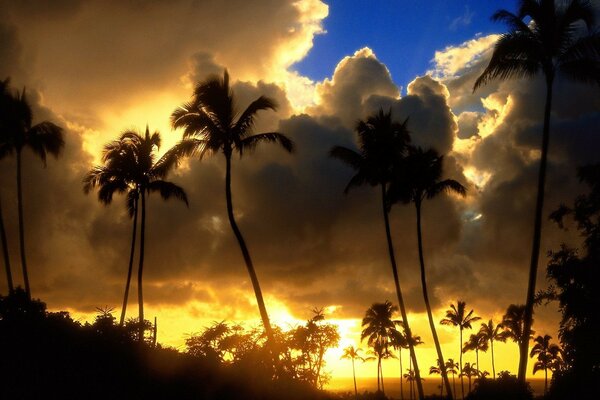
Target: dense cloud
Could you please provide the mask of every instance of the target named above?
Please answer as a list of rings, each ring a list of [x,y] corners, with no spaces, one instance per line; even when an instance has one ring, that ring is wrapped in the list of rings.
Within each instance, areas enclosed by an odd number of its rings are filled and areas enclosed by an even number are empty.
[[[419,76],[407,86],[407,95],[402,98],[387,69],[370,49],[363,48],[341,60],[331,77],[315,85],[316,103],[301,113],[296,112],[286,77],[306,82],[286,69],[309,49],[326,11],[320,2],[240,2],[235,6],[182,0],[171,4],[151,2],[56,2],[45,8],[36,2],[0,2],[0,77],[10,75],[18,88],[27,83],[37,121],[49,119],[65,127],[67,147],[59,161],[50,160],[46,169],[27,152],[24,165],[26,228],[33,292],[55,307],[90,313],[96,306],[120,306],[132,228],[121,196],[106,208],[81,190],[81,178],[98,158],[99,147],[125,127],[161,128],[166,147],[181,136],[167,128],[168,114],[191,95],[193,83],[229,68],[239,109],[264,93],[277,101],[279,110],[260,112],[256,131],[281,131],[295,141],[297,150],[291,155],[269,144],[233,162],[233,199],[238,221],[250,249],[268,304],[285,304],[295,316],[304,316],[311,307],[337,305],[336,317],[359,318],[370,303],[394,298],[378,188],[364,187],[342,193],[354,171],[326,154],[333,145],[355,147],[355,122],[380,108],[391,109],[395,120],[407,120],[414,144],[445,154],[445,177],[459,180],[470,189],[466,199],[443,195],[424,204],[423,230],[432,302],[437,311],[458,298],[465,299],[485,316],[500,315],[508,304],[523,302],[530,247],[544,89],[539,80],[495,82],[473,94],[473,82],[488,62],[495,37],[481,37],[435,54],[433,75]],[[223,155],[215,154],[211,159],[187,161],[169,177],[188,191],[190,206],[150,196],[147,227],[146,302],[154,310],[180,308],[197,320],[255,318],[251,287],[225,211]],[[596,89],[557,80],[545,214],[583,189],[575,178],[575,166],[597,160],[600,95]],[[414,206],[395,205],[391,215],[395,249],[407,305],[411,311],[423,312],[418,266]],[[19,271],[13,159],[1,160],[0,189],[15,274]],[[545,222],[542,251],[553,248],[566,237],[575,243],[577,238]],[[538,283],[544,285],[542,260]]]

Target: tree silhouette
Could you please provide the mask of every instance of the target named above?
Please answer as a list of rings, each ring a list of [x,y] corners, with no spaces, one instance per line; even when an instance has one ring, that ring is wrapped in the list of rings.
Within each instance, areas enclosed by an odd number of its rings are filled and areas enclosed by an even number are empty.
[[[63,131],[60,127],[49,121],[44,121],[34,125],[32,110],[27,98],[25,88],[23,91],[12,94],[3,100],[4,106],[2,144],[1,156],[9,154],[16,153],[17,205],[18,209],[20,255],[25,289],[27,296],[31,299],[31,293],[26,256],[23,207],[22,184],[22,150],[27,147],[46,165],[47,154],[52,154],[56,159],[64,146]],[[5,80],[3,91],[7,91]]]
[[[478,334],[489,342],[491,350],[492,362],[492,369],[493,379],[496,379],[495,367],[494,352],[494,341],[506,342],[507,335],[504,331],[502,324],[494,325],[493,320],[491,319],[486,323],[482,323]]]
[[[502,35],[497,42],[489,64],[475,83],[474,90],[495,79],[532,77],[543,71],[546,83],[546,101],[544,113],[541,154],[538,180],[533,239],[525,313],[524,336],[529,337],[531,331],[536,280],[540,245],[546,169],[549,140],[549,130],[553,93],[553,83],[558,72],[566,77],[580,82],[600,84],[600,33],[595,30],[596,10],[588,0],[571,0],[557,4],[552,0],[519,0],[517,14],[504,10],[499,10],[492,16],[492,20],[506,23],[510,31]],[[518,379],[524,383],[528,358],[528,341],[524,341],[520,350]],[[588,29],[583,33],[582,25]]]
[[[468,379],[468,390],[469,394],[471,392],[472,384],[472,377],[476,377],[479,375],[478,372],[477,366],[471,363],[467,362],[466,362],[460,374],[461,379],[466,376]]]
[[[355,398],[358,399],[358,394],[356,381],[355,364],[356,359],[363,361],[366,359],[360,355],[362,350],[360,347],[356,348],[353,346],[349,346],[344,349],[343,356],[342,354],[341,358],[350,359],[352,363],[353,377],[354,386],[355,392]]]
[[[422,240],[421,217],[423,202],[427,199],[431,199],[443,192],[452,192],[462,196],[466,196],[466,188],[456,181],[451,179],[442,180],[443,158],[433,148],[425,151],[421,148],[409,146],[408,156],[404,158],[401,165],[395,169],[392,183],[388,191],[390,203],[401,202],[405,204],[414,203],[416,210],[416,220],[421,282],[422,290],[430,327],[448,394],[452,398],[449,381],[445,368],[445,363],[437,334],[429,300]]]
[[[461,388],[462,398],[464,398],[464,384],[462,372],[463,372],[462,357],[463,352],[462,349],[462,344],[463,330],[472,328],[472,323],[481,319],[480,317],[473,315],[473,310],[466,312],[466,302],[458,300],[457,305],[451,304],[450,309],[446,311],[446,317],[439,322],[443,325],[452,325],[459,328],[460,335],[459,350],[459,365],[461,373],[460,377],[461,379]]]
[[[430,366],[429,374],[431,375],[434,374],[439,374],[441,379],[440,386],[440,398],[443,398],[443,394],[444,384],[443,378],[440,366],[439,367],[440,363],[439,360],[436,360],[438,364],[437,366]]]
[[[368,308],[362,321],[362,325],[361,340],[367,340],[367,344],[372,348],[377,358],[378,377],[378,390],[384,391],[383,387],[382,366],[381,361],[391,355],[389,348],[391,345],[391,339],[397,332],[396,326],[400,321],[391,319],[398,308],[388,301],[383,303],[375,303]]]
[[[478,352],[481,351],[486,352],[489,347],[489,343],[486,337],[485,337],[479,332],[476,334],[471,334],[468,341],[463,344],[462,352],[465,353],[468,351],[475,351],[476,355],[476,362],[475,364],[477,368],[477,372],[479,373],[479,363]]]
[[[398,330],[392,333],[391,344],[398,352],[399,366],[399,370],[401,374],[403,370],[402,361],[402,349],[411,347],[408,338],[407,340],[406,334]],[[403,385],[403,380],[400,376],[400,394],[401,400],[405,399],[404,398]],[[401,324],[402,326],[405,324]]]
[[[10,116],[9,112],[10,108],[11,97],[9,89],[9,78],[6,79],[0,82],[0,160],[10,153],[10,147],[6,147],[5,143],[7,142],[9,121],[7,120]],[[0,201],[0,239],[2,248],[4,265],[7,278],[7,282],[9,294],[14,293],[14,287],[10,262],[7,240],[2,211],[1,198]]]
[[[455,376],[458,372],[457,368],[459,368],[459,364],[455,362],[452,358],[450,358],[446,361],[445,365],[445,369],[446,369],[448,373],[452,374],[452,380],[454,397],[456,397],[456,391]]]
[[[525,317],[526,305],[517,305],[511,304],[507,309],[501,324],[504,328],[505,337],[512,340],[518,344],[519,348],[522,348],[524,342],[528,342],[534,332],[533,330],[529,336],[525,336]]]
[[[95,187],[99,187],[98,197],[105,204],[110,203],[115,192],[127,192],[127,203],[130,216],[134,216],[134,224],[136,219],[138,203],[138,198],[141,200],[140,243],[137,283],[138,287],[139,316],[138,320],[139,326],[138,341],[143,342],[144,332],[143,272],[145,249],[146,196],[157,191],[163,199],[167,200],[173,197],[182,201],[188,206],[187,195],[183,189],[176,184],[164,180],[177,163],[178,154],[174,152],[168,152],[160,159],[156,160],[161,141],[160,135],[157,131],[151,134],[147,126],[143,136],[134,131],[124,131],[118,140],[110,143],[105,146],[103,157],[105,165],[93,167],[84,179],[84,191],[88,192]],[[128,292],[131,275],[131,263],[126,286],[126,296]],[[122,318],[125,312],[127,297],[125,297]]]
[[[192,100],[173,111],[171,119],[173,128],[184,128],[183,139],[173,150],[181,155],[198,155],[201,160],[206,154],[214,154],[222,150],[226,163],[225,189],[228,219],[241,250],[257,301],[260,314],[269,341],[274,342],[273,333],[264,301],[257,274],[244,239],[234,217],[231,186],[232,153],[237,152],[241,158],[244,152],[252,152],[260,142],[278,142],[287,152],[292,152],[294,148],[293,142],[283,134],[275,132],[252,134],[257,113],[262,110],[276,110],[276,103],[270,98],[262,96],[253,101],[240,115],[235,108],[235,98],[229,83],[229,74],[225,69],[222,80],[219,76],[212,76],[196,85]],[[277,354],[273,355],[276,363]]]
[[[370,116],[364,121],[358,121],[355,129],[358,135],[359,151],[340,146],[334,146],[330,151],[330,156],[339,159],[353,168],[356,172],[344,190],[346,194],[353,187],[368,184],[372,186],[380,186],[381,190],[382,208],[390,261],[393,274],[395,287],[401,314],[407,334],[411,337],[411,332],[403,297],[395,257],[389,221],[389,215],[391,203],[388,199],[387,191],[393,177],[394,173],[406,151],[410,138],[407,128],[407,119],[402,123],[393,122],[391,111],[385,112],[381,109],[376,113]],[[420,373],[414,349],[411,345],[409,349],[416,376],[420,378]],[[421,380],[417,379],[417,388],[421,399],[424,395]]]
[[[547,334],[543,336],[537,336],[534,340],[534,345],[531,350],[530,355],[531,358],[537,356],[537,360],[534,364],[533,370],[533,374],[540,370],[544,370],[544,394],[547,393],[548,376],[547,372],[549,368],[552,370],[557,368],[561,361],[561,348],[556,344],[551,344],[550,341],[552,337]]]

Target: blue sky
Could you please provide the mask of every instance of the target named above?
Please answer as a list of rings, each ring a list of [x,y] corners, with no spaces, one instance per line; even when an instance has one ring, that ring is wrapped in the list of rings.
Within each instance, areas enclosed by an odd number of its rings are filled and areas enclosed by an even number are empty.
[[[300,73],[318,81],[331,76],[336,65],[344,56],[352,54],[357,50],[366,46],[370,47],[381,61],[389,68],[396,83],[404,88],[416,76],[425,73],[430,67],[435,51],[451,45],[456,45],[473,38],[478,34],[500,33],[506,29],[502,24],[491,22],[490,17],[496,10],[503,8],[514,11],[516,6],[516,0],[432,0],[428,1],[416,0],[328,0],[329,15],[324,22],[325,34],[316,37],[313,48],[305,59],[293,67]]]

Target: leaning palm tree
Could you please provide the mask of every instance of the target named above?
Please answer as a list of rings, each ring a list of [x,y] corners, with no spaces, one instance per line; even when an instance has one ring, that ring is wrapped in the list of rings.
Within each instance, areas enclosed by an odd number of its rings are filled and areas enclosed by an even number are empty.
[[[452,325],[459,328],[460,335],[459,348],[459,366],[461,373],[460,377],[461,379],[461,388],[462,398],[464,398],[464,382],[462,372],[463,372],[462,355],[463,354],[462,347],[463,330],[472,328],[472,323],[482,318],[473,315],[473,309],[466,313],[466,302],[458,300],[457,305],[451,304],[450,309],[446,311],[446,317],[439,322],[443,325]]]
[[[84,179],[84,190],[88,191],[95,186],[99,187],[99,198],[105,202],[109,202],[113,192],[128,192],[128,207],[131,215],[137,215],[138,197],[141,203],[140,228],[140,243],[138,273],[137,280],[139,309],[138,326],[138,340],[143,343],[144,337],[144,322],[143,281],[146,211],[146,197],[153,192],[158,192],[163,199],[167,200],[173,197],[188,204],[186,192],[179,186],[164,180],[170,171],[177,164],[177,152],[168,152],[157,161],[157,154],[161,141],[160,135],[157,131],[151,135],[147,126],[144,136],[132,131],[125,131],[117,141],[112,142],[105,146],[104,158],[108,165],[97,167],[91,170]]]
[[[546,334],[547,335],[535,337],[534,344],[529,355],[532,358],[537,355],[537,360],[534,365],[533,374],[540,370],[544,370],[544,394],[547,393],[548,376],[547,371],[557,364],[557,360],[561,360],[561,348],[556,344],[550,344],[551,336]]]
[[[353,187],[367,184],[380,187],[382,207],[389,256],[393,274],[395,287],[406,334],[411,337],[411,332],[401,289],[394,251],[389,221],[390,202],[387,197],[387,191],[397,165],[406,152],[410,137],[406,126],[407,120],[402,123],[393,122],[391,111],[385,112],[381,109],[376,113],[370,116],[364,121],[358,121],[356,128],[359,140],[359,151],[340,146],[334,146],[330,151],[330,156],[339,159],[353,168],[356,172],[344,190],[346,194]],[[409,349],[416,376],[420,378],[420,373],[414,349],[411,345]],[[417,379],[417,388],[420,398],[424,397],[421,380]]]
[[[48,120],[34,125],[32,109],[27,99],[25,89],[21,92],[15,93],[6,101],[7,111],[3,117],[3,134],[2,155],[16,153],[17,204],[18,208],[19,236],[20,256],[25,289],[27,296],[31,299],[31,293],[26,256],[22,187],[22,152],[27,146],[36,156],[40,158],[45,166],[48,153],[57,158],[64,146],[63,132],[61,128]]]
[[[8,132],[7,128],[9,123],[8,119],[10,116],[10,109],[12,98],[9,91],[9,79],[7,78],[0,82],[0,160],[10,153],[11,149],[7,144]],[[0,199],[0,236],[1,244],[9,294],[14,293],[14,287],[11,268],[6,234],[2,212],[1,201]]]
[[[448,396],[452,397],[449,381],[445,368],[445,363],[436,330],[428,294],[427,283],[422,240],[421,215],[423,203],[426,199],[431,199],[443,192],[450,192],[465,196],[467,190],[458,182],[451,179],[441,179],[442,175],[443,158],[433,148],[425,151],[421,148],[409,146],[408,155],[395,171],[392,183],[388,191],[390,203],[401,202],[405,204],[414,203],[416,210],[416,221],[421,283],[423,296],[426,307],[429,323],[445,383]]]
[[[365,358],[360,355],[362,350],[360,347],[356,348],[354,346],[350,346],[345,348],[343,354],[340,358],[350,359],[352,362],[353,378],[355,393],[355,398],[358,399],[358,395],[356,379],[355,366],[355,361],[356,359],[360,360],[364,362]]]
[[[491,319],[486,323],[482,323],[478,335],[479,335],[489,342],[491,350],[492,364],[492,375],[494,380],[496,377],[495,369],[494,350],[494,341],[505,342],[507,338],[507,334],[505,333],[504,328],[501,324],[495,325]]]
[[[479,351],[486,352],[489,347],[489,343],[486,337],[485,337],[479,332],[476,334],[471,334],[468,341],[463,344],[462,352],[465,353],[469,351],[475,351],[476,355],[476,362],[475,364],[477,368],[477,373],[479,373],[479,360],[478,355]]]
[[[500,36],[489,64],[475,83],[474,90],[496,79],[523,78],[531,78],[542,72],[545,78],[546,92],[540,165],[539,169],[533,239],[526,303],[524,333],[527,338],[531,331],[541,234],[546,168],[549,143],[549,133],[553,94],[553,84],[557,74],[585,83],[600,84],[600,35],[595,26],[596,11],[591,2],[586,0],[576,0],[562,1],[557,4],[554,0],[520,0],[516,14],[505,10],[499,10],[492,16],[493,20],[506,23],[510,31]],[[520,357],[518,379],[524,382],[528,358],[528,341],[524,341],[520,350]]]
[[[371,347],[378,360],[377,366],[378,372],[377,376],[378,380],[378,391],[383,391],[382,360],[390,357],[391,338],[397,334],[396,326],[400,322],[392,318],[398,308],[388,301],[383,303],[375,303],[368,308],[362,321],[361,341],[366,339],[368,345]]]
[[[231,184],[232,155],[236,151],[240,156],[255,149],[258,144],[264,142],[272,142],[280,144],[286,151],[293,152],[294,143],[282,133],[274,132],[256,134],[252,133],[257,113],[262,110],[276,110],[276,103],[270,98],[262,96],[253,101],[240,115],[235,107],[235,98],[230,86],[228,73],[225,69],[222,80],[219,76],[212,76],[197,84],[191,101],[182,105],[170,114],[173,128],[184,128],[184,139],[176,146],[174,151],[181,155],[198,155],[200,159],[209,154],[223,153],[226,162],[225,189],[228,219],[241,250],[256,298],[260,314],[268,339],[273,357],[276,359],[273,331],[269,319],[258,277],[245,241],[234,217]]]

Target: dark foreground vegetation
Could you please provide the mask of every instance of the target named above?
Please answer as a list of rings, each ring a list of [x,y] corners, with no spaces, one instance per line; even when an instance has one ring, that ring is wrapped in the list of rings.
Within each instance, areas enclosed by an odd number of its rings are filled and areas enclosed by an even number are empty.
[[[223,363],[212,357],[188,354],[152,344],[152,330],[142,345],[137,340],[138,324],[133,320],[121,327],[115,323],[115,318],[108,311],[100,312],[92,324],[73,321],[67,312],[48,312],[44,303],[38,300],[28,300],[25,292],[17,288],[12,296],[0,297],[0,372],[3,383],[0,387],[0,398],[5,399],[263,399],[330,399],[329,395],[300,380],[283,377],[274,380],[273,370],[263,361],[264,349],[249,353],[244,361],[233,364]]]

